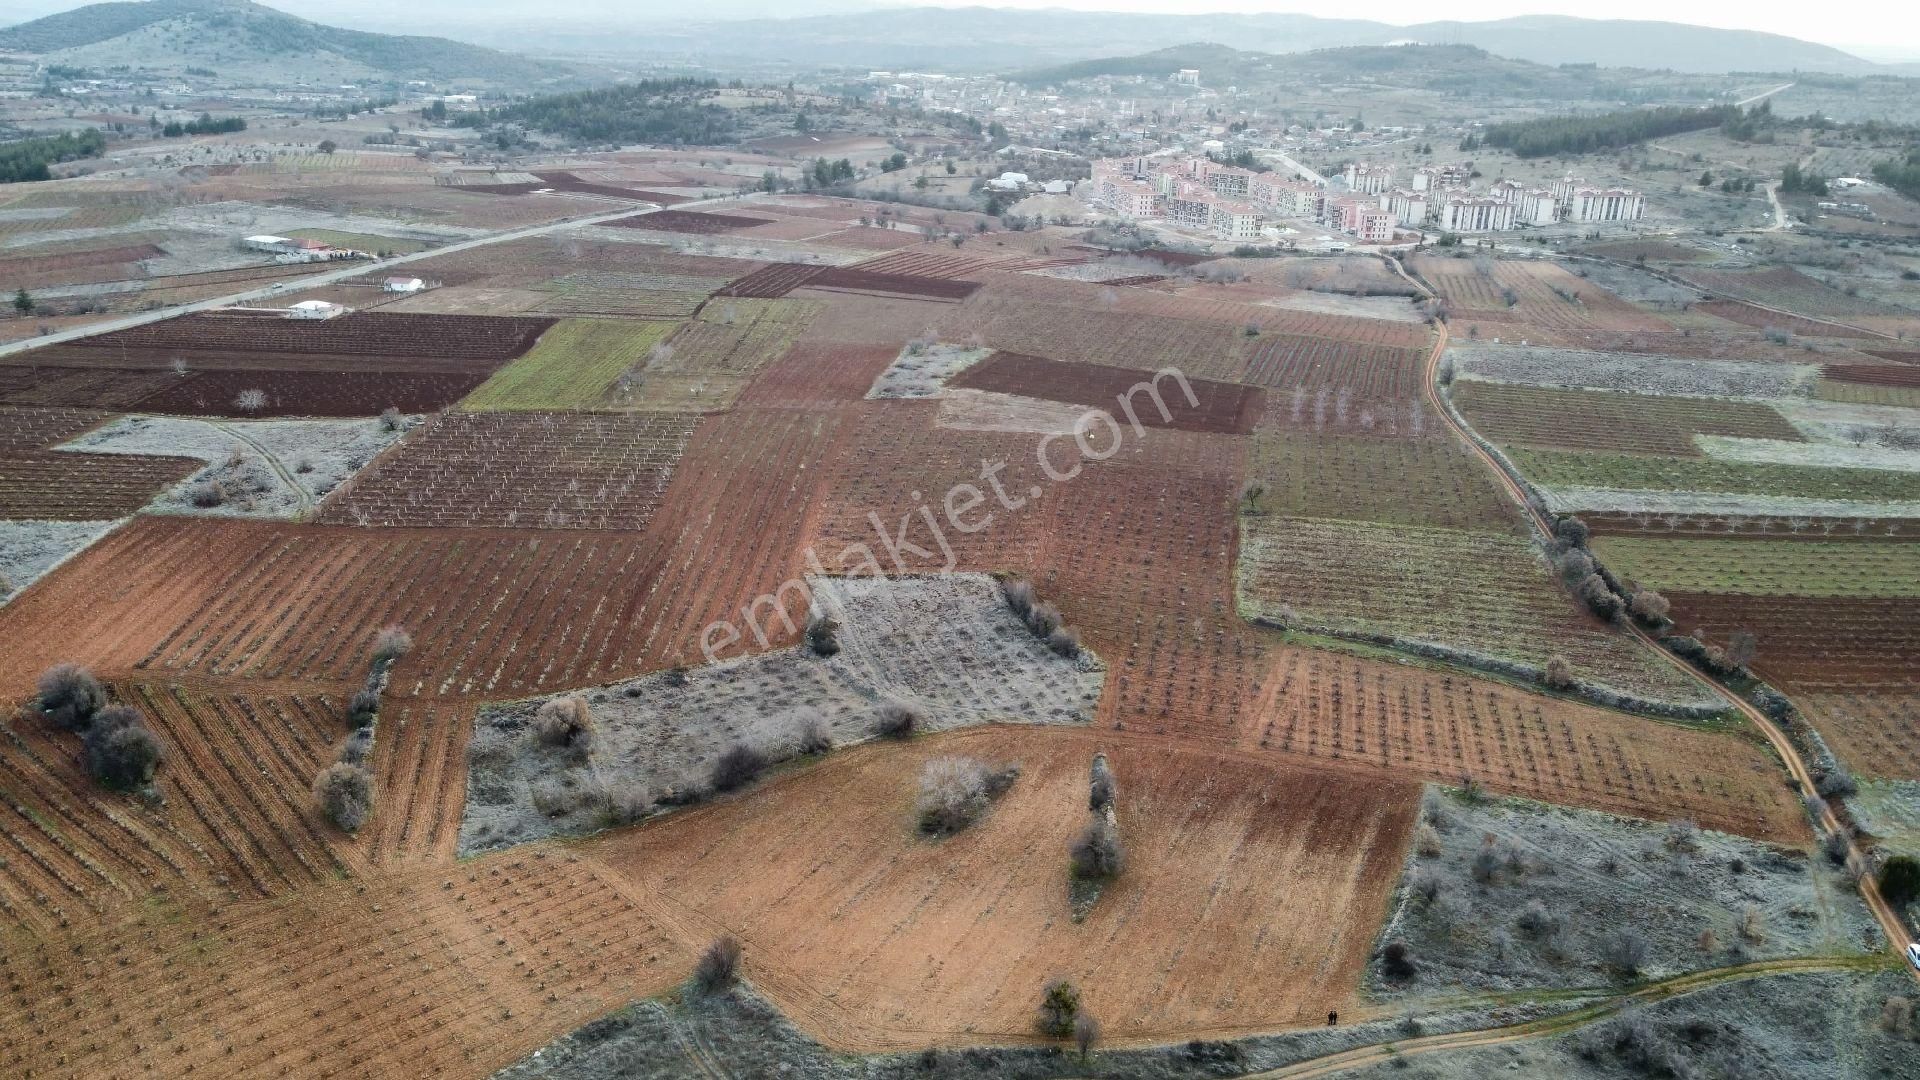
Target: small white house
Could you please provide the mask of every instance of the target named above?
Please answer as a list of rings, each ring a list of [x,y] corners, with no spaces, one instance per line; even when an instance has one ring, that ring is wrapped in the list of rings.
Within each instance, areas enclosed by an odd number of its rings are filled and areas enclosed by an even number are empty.
[[[263,234],[245,237],[241,242],[244,248],[257,251],[272,253],[290,252],[297,249],[296,241],[283,237]]]
[[[384,283],[384,291],[391,293],[410,294],[425,290],[425,283],[418,277],[388,277]]]
[[[993,190],[1008,191],[1022,190],[1029,182],[1029,178],[1027,174],[1019,172],[1006,171],[996,178],[989,181],[987,186]]]
[[[1049,195],[1065,195],[1071,193],[1073,185],[1067,180],[1054,180],[1046,183],[1043,189]]]
[[[320,300],[306,300],[294,304],[287,310],[286,317],[290,319],[315,320],[331,319],[346,312],[343,305]]]

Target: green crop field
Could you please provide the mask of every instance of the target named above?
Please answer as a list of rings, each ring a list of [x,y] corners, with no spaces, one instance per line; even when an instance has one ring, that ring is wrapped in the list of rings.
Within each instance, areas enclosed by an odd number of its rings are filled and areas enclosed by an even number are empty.
[[[1884,385],[1848,382],[1822,377],[1813,383],[1814,397],[1824,400],[1855,404],[1869,404],[1920,408],[1920,387]]]
[[[1513,448],[1508,455],[1534,482],[1550,489],[1585,488],[1624,490],[1685,491],[1878,502],[1920,502],[1920,474],[1874,469],[1822,467],[1619,454],[1577,453]]]
[[[1249,615],[1280,618],[1282,606],[1290,607],[1310,627],[1387,634],[1540,667],[1556,653],[1571,661],[1577,677],[1645,696],[1678,701],[1696,701],[1702,694],[1692,680],[1644,650],[1633,639],[1582,611],[1529,543],[1518,537],[1427,528],[1256,515],[1248,518],[1236,575],[1240,607]]]
[[[1920,543],[1845,541],[1627,537],[1599,537],[1592,547],[1612,572],[1662,591],[1822,597],[1920,597]]]
[[[550,328],[531,351],[499,370],[458,406],[467,411],[548,410],[591,408],[621,374],[645,358],[654,345],[665,339],[677,323],[589,319],[567,319]]]
[[[1264,429],[1256,434],[1249,473],[1267,488],[1259,508],[1275,514],[1431,526],[1513,534],[1520,529],[1514,509],[1489,476],[1456,440],[1437,429],[1438,420],[1430,420],[1428,434],[1418,438],[1385,438]]]

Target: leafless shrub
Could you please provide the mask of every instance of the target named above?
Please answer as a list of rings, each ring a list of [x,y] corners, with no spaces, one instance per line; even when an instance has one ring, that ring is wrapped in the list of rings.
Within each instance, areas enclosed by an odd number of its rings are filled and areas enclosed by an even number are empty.
[[[1075,1018],[1073,1029],[1073,1038],[1080,1057],[1084,1060],[1098,1041],[1102,1030],[1099,1021],[1088,1012],[1082,1011]]]
[[[809,649],[816,655],[822,658],[829,658],[836,655],[841,649],[838,634],[840,627],[839,621],[822,611],[816,610],[810,612],[805,630],[805,636]]]
[[[976,759],[965,757],[940,757],[927,761],[921,770],[915,814],[920,830],[927,835],[949,835],[963,830],[983,816],[993,800],[1006,791],[1020,774],[1018,765],[996,770]]]
[[[1690,852],[1698,850],[1698,827],[1691,819],[1679,818],[1669,822],[1665,831],[1664,843],[1669,850],[1679,852]]]
[[[376,634],[373,645],[372,658],[377,663],[390,663],[409,653],[413,647],[413,641],[409,633],[403,628],[396,625],[383,628]]]
[[[1417,853],[1422,857],[1431,858],[1438,857],[1443,851],[1440,835],[1430,824],[1422,823],[1417,828],[1415,838],[1415,845]]]
[[[380,698],[377,692],[369,689],[363,689],[356,692],[350,697],[348,707],[348,720],[356,729],[363,729],[372,725],[376,720],[380,705]]]
[[[1557,654],[1549,657],[1543,672],[1543,684],[1549,688],[1558,691],[1567,691],[1574,686],[1573,667],[1566,657]]]
[[[380,413],[379,419],[382,430],[390,433],[399,431],[403,424],[403,417],[397,407],[389,406]]]
[[[84,730],[107,702],[105,690],[96,678],[86,669],[72,663],[62,663],[49,668],[40,676],[37,687],[39,708],[56,726],[69,731]]]
[[[1058,656],[1069,659],[1079,657],[1082,647],[1077,632],[1070,628],[1063,627],[1053,630],[1047,637],[1047,644],[1049,649]]]
[[[711,782],[714,789],[723,792],[735,790],[752,782],[763,772],[768,763],[765,757],[760,751],[741,743],[736,743],[721,754],[712,768]]]
[[[1529,902],[1516,920],[1516,925],[1523,935],[1536,940],[1546,940],[1557,936],[1564,928],[1564,922],[1560,915],[1549,910],[1542,901],[1536,899]]]
[[[1016,615],[1024,621],[1034,605],[1035,599],[1032,583],[1024,579],[1008,579],[1002,586],[1004,596],[1009,607]]]
[[[1845,767],[1836,763],[1833,767],[1825,771],[1817,781],[1816,789],[1822,797],[1829,800],[1848,797],[1857,793],[1857,783]]]
[[[1887,1034],[1900,1038],[1912,1038],[1914,1033],[1912,1000],[1903,996],[1891,996],[1884,1002],[1879,1025]]]
[[[577,694],[557,696],[546,701],[538,709],[532,723],[532,729],[539,742],[550,747],[583,747],[591,742],[594,730],[594,724],[590,708],[585,698]]]
[[[1741,939],[1752,944],[1759,944],[1764,942],[1766,938],[1762,914],[1757,908],[1747,907],[1743,912],[1738,931]]]
[[[1062,626],[1062,619],[1057,609],[1051,603],[1039,602],[1031,607],[1026,617],[1026,622],[1031,632],[1038,638],[1045,639]]]
[[[1633,928],[1623,928],[1608,935],[1601,943],[1601,954],[1604,961],[1622,977],[1631,977],[1638,974],[1649,958],[1650,946],[1645,936]]]
[[[653,800],[644,786],[634,782],[619,782],[609,786],[602,794],[601,819],[607,827],[616,827],[630,825],[644,818],[652,808]]]
[[[334,760],[354,765],[364,765],[371,753],[373,744],[371,730],[361,729],[351,733],[342,741]]]
[[[817,755],[829,752],[833,745],[830,731],[824,719],[817,715],[811,715],[800,722],[797,746],[798,753],[805,755]]]
[[[363,825],[371,811],[373,803],[373,781],[370,773],[364,767],[337,761],[321,770],[314,781],[314,792],[323,812],[336,826],[348,832],[355,832]]]
[[[1843,867],[1846,863],[1852,847],[1850,839],[1843,830],[1836,830],[1826,834],[1822,842],[1822,850],[1833,865]]]
[[[712,994],[731,986],[738,977],[742,951],[739,941],[731,935],[723,935],[713,941],[701,955],[694,972],[694,982],[703,993]]]
[[[225,488],[217,482],[210,480],[204,480],[190,485],[186,492],[186,496],[191,505],[197,508],[207,509],[219,506],[225,503],[227,496]]]
[[[1105,880],[1118,876],[1124,868],[1125,852],[1116,830],[1105,816],[1096,816],[1069,845],[1072,872],[1075,877],[1084,880]]]
[[[895,700],[882,705],[877,712],[872,731],[878,736],[902,739],[908,738],[924,725],[924,718],[917,708],[907,702]]]
[[[1632,614],[1644,622],[1657,625],[1669,621],[1670,602],[1658,592],[1651,589],[1641,588],[1634,593],[1629,606]]]
[[[1117,785],[1109,763],[1104,753],[1096,753],[1090,771],[1089,810],[1095,812],[1103,812],[1114,803],[1117,796]]]
[[[247,389],[241,391],[236,397],[233,403],[236,409],[249,414],[256,413],[268,406],[268,398],[264,391],[259,389]]]
[[[1396,940],[1388,943],[1383,947],[1381,955],[1384,974],[1390,979],[1397,981],[1410,981],[1417,973],[1417,966],[1412,949],[1405,941]]]

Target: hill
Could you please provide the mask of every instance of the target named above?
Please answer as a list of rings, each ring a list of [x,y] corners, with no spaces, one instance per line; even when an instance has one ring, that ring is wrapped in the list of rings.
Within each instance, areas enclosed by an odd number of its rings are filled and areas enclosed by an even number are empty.
[[[246,0],[119,0],[89,5],[0,30],[0,49],[31,53],[78,66],[176,70],[191,66],[238,74],[265,66],[285,71],[295,64],[328,74],[445,79],[468,78],[507,83],[530,83],[566,74],[564,67],[437,37],[394,36],[338,28],[307,21]]]
[[[1102,76],[1162,76],[1181,68],[1199,68],[1207,85],[1259,86],[1304,81],[1325,84],[1361,84],[1417,88],[1464,95],[1509,94],[1564,100],[1588,98],[1610,75],[1605,70],[1582,66],[1560,68],[1500,57],[1468,45],[1356,46],[1287,54],[1245,51],[1214,44],[1195,43],[1134,55],[1079,61],[1010,73],[1007,79],[1031,86],[1055,85]]]
[[[1798,70],[1856,74],[1883,70],[1877,65],[1830,47],[1778,35],[1661,22],[1534,16],[1475,23],[1441,22],[1402,26],[1368,20],[1330,19],[1286,13],[1169,15],[971,7],[897,9],[790,19],[763,19],[660,28],[643,39],[620,40],[618,32],[597,39],[601,48],[620,46],[647,52],[888,68],[911,67],[944,70],[1007,70],[1103,56],[1135,54],[1163,46],[1167,41],[1199,41],[1273,53],[1290,53],[1345,46],[1378,46],[1404,41],[1474,46],[1502,56],[1543,64],[1586,63],[1617,67],[1663,68],[1696,73]]]

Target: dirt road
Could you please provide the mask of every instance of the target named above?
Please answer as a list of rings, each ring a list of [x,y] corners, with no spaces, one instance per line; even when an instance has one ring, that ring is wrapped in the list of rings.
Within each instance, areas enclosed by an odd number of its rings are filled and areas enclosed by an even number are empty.
[[[1856,879],[1862,899],[1881,926],[1895,955],[1903,958],[1901,966],[1920,983],[1920,973],[1904,962],[1903,953],[1912,939],[1900,919],[1879,892],[1863,854],[1824,801],[1820,800],[1811,772],[1786,734],[1760,709],[1740,695],[1702,673],[1661,646],[1647,631],[1630,621],[1625,626],[1663,661],[1705,684],[1737,710],[1768,740],[1787,768],[1803,798],[1813,800],[1821,807],[1818,824],[1825,833],[1839,833],[1847,838],[1846,866]],[[1552,535],[1552,527],[1546,516],[1531,504],[1521,483],[1475,438],[1444,401],[1439,389],[1438,372],[1449,338],[1447,325],[1441,322],[1436,343],[1427,363],[1425,387],[1428,398],[1443,420],[1466,445],[1492,471],[1497,482],[1515,500],[1543,539]]]

